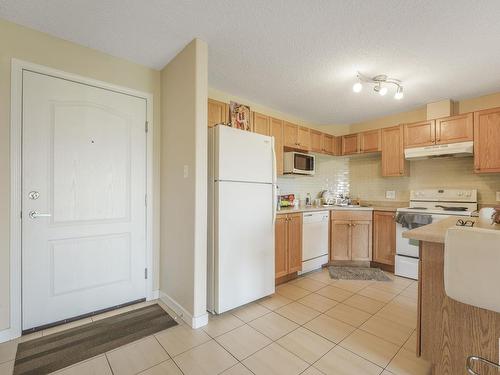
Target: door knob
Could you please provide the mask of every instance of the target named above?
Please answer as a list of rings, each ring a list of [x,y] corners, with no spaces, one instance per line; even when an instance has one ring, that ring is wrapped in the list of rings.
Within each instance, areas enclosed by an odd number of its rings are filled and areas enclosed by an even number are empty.
[[[48,213],[39,213],[36,211],[31,211],[29,212],[29,216],[31,219],[35,219],[41,217],[51,217],[52,215]]]

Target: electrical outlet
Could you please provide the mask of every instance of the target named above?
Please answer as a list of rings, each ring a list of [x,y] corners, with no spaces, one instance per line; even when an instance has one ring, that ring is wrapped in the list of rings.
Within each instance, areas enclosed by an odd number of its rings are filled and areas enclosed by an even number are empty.
[[[500,201],[500,192],[496,192],[496,201]]]
[[[395,199],[396,197],[396,192],[394,191],[386,191],[386,199]]]

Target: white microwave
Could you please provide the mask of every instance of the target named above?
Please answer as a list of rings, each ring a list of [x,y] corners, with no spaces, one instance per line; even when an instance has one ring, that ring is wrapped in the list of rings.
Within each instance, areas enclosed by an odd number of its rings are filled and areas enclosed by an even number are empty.
[[[313,155],[297,152],[284,152],[284,174],[315,175],[315,156]]]

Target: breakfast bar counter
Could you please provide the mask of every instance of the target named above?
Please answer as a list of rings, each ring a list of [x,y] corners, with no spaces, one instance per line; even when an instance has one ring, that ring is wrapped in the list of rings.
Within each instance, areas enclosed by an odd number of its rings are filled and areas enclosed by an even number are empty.
[[[486,223],[482,223],[476,218],[456,216],[415,229],[406,231],[403,236],[420,242],[417,336],[417,355],[431,362],[434,375],[455,375],[468,374],[466,367],[466,360],[468,356],[475,355],[480,356],[494,362],[499,362],[500,314],[476,307],[458,302],[448,297],[445,292],[444,281],[444,254],[446,230],[456,225],[458,219],[475,221],[474,227],[500,230],[499,226],[494,227]],[[482,366],[477,366],[473,369],[481,375],[498,373],[492,367]],[[491,293],[499,293],[497,285],[491,285]],[[481,272],[471,268],[470,272]],[[476,250],[472,247],[470,251]]]

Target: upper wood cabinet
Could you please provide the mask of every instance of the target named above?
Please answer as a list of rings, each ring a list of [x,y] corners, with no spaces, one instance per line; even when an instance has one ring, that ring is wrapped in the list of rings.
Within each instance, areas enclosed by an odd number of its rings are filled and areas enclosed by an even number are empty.
[[[409,169],[404,157],[403,136],[404,131],[402,124],[397,126],[382,129],[381,134],[382,156],[382,176],[387,177],[403,176],[408,174]]]
[[[346,135],[342,136],[342,152],[341,150],[342,155],[347,155],[359,153],[359,134],[348,134],[350,135]]]
[[[279,119],[273,118],[271,116],[270,121],[270,135],[274,137],[274,141],[276,160],[276,171],[278,175],[283,175],[284,168],[283,161],[283,145],[284,147],[283,138],[283,121]]]
[[[321,136],[321,138],[322,152],[327,154],[334,155],[335,153],[335,137],[331,135],[323,133]]]
[[[331,220],[330,229],[330,259],[334,261],[370,261],[372,258],[372,211],[347,211],[332,211],[330,219]]]
[[[376,152],[381,151],[381,129],[377,129],[363,132],[359,134],[360,142],[360,152],[365,153]]]
[[[219,123],[227,123],[229,114],[229,107],[227,103],[225,103],[211,99],[208,99],[208,127],[212,127]]]
[[[466,113],[466,114],[437,119],[435,123],[436,139],[436,144],[444,144],[473,141],[473,113]]]
[[[253,112],[253,132],[258,133],[264,135],[270,135],[270,120],[269,116],[264,115],[257,112]]]
[[[298,144],[297,135],[298,137],[298,130],[297,132],[298,127],[297,125],[286,121],[284,121],[283,130],[284,146],[287,147],[293,148],[297,148]]]
[[[394,220],[395,216],[395,212],[374,211],[373,216],[373,261],[376,262],[393,266],[395,262],[396,246],[396,224]]]
[[[310,150],[314,152],[318,152],[319,153],[324,152],[322,141],[323,141],[322,135],[324,134],[320,133],[322,132],[312,129],[310,131]]]
[[[422,147],[431,145],[435,144],[435,120],[426,121],[409,124],[404,124],[404,147],[407,148],[418,147]]]
[[[310,150],[311,146],[311,144],[310,129],[306,127],[300,126],[298,126],[297,129],[297,148],[306,151]]]
[[[496,108],[480,111],[474,113],[474,169],[476,173],[500,173],[500,107]]]
[[[294,213],[292,214],[283,214],[277,215],[275,226],[275,278],[279,278],[302,270],[302,213]]]

